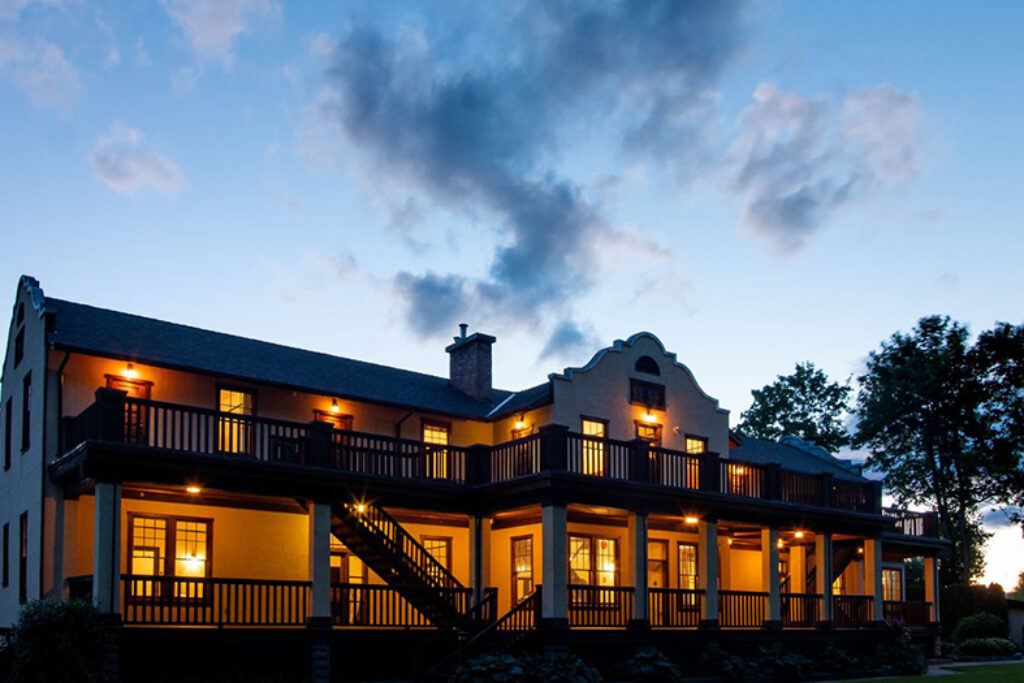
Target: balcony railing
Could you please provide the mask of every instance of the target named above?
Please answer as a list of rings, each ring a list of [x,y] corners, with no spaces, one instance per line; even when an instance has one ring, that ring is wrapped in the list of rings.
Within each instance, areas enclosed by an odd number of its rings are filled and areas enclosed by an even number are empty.
[[[695,590],[656,588],[648,588],[648,595],[649,607],[648,614],[651,627],[666,628],[696,628],[700,623],[705,591]]]
[[[349,626],[363,628],[432,628],[437,627],[415,607],[393,586],[359,583],[335,583],[331,585],[332,623],[336,626]],[[466,612],[472,598],[472,589],[448,589],[448,600],[459,605],[462,612]],[[483,617],[492,621],[495,615],[486,613]]]
[[[769,593],[763,592],[719,590],[719,623],[721,627],[742,628],[759,628],[763,625],[768,604]]]
[[[633,615],[634,587],[611,587],[587,585],[569,585],[568,590],[568,615],[569,625],[573,627],[626,627]]]
[[[833,620],[836,628],[865,628],[871,625],[872,619],[872,606],[873,600],[871,596],[851,595],[834,595],[833,600]]]
[[[697,454],[656,447],[642,441],[621,441],[575,434],[558,425],[543,426],[536,435],[492,446],[440,445],[376,434],[334,429],[326,422],[299,423],[127,397],[123,392],[99,389],[96,402],[65,424],[65,450],[69,450],[86,440],[98,440],[195,454],[320,467],[376,477],[477,485],[501,482],[545,472],[563,472],[584,477],[634,482],[755,499],[873,513],[880,512],[878,482],[837,481],[830,475],[812,475],[780,469],[779,465],[747,462],[708,452]],[[918,535],[934,533],[934,521],[903,512],[897,521],[903,532]]]
[[[890,623],[900,622],[912,626],[928,626],[931,621],[931,602],[883,601],[884,620]]]
[[[819,618],[820,607],[822,602],[822,596],[818,594],[782,593],[780,597],[781,619],[783,627],[790,628],[810,628],[816,626]]]
[[[919,512],[890,508],[885,508],[883,513],[894,520],[898,532],[911,536],[928,537],[938,537],[938,518],[936,513],[931,511]]]

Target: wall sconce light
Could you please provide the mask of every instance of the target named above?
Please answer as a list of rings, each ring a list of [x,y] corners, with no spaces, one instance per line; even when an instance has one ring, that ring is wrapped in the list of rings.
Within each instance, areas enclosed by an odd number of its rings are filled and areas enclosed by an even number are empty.
[[[356,508],[357,512],[361,514],[365,512],[366,506],[362,503],[357,503]]]
[[[858,547],[857,550],[858,554],[863,554],[864,552],[864,548],[862,547]]]
[[[641,419],[642,421],[649,424],[655,423],[657,419],[655,415],[650,412],[642,414]]]
[[[697,524],[700,520],[695,516],[687,516],[683,519],[686,524],[693,525]]]
[[[330,410],[332,413],[337,414],[340,412],[340,408],[338,404],[336,399],[332,399]]]
[[[527,428],[527,424],[524,418],[525,416],[521,414],[514,424],[514,430],[522,430]]]
[[[201,493],[202,489],[198,486],[192,485],[186,486],[186,491],[191,494],[197,494]]]
[[[799,530],[795,532],[794,536],[798,539],[802,539],[804,536],[804,532]]]
[[[781,549],[782,547],[783,549],[784,544],[782,539],[778,539],[777,544],[777,548]]]
[[[138,373],[133,364],[129,362],[126,366],[124,372],[124,376],[129,379],[135,379],[138,377]]]
[[[731,547],[733,544],[733,540],[730,536],[728,539],[727,537],[727,545]]]

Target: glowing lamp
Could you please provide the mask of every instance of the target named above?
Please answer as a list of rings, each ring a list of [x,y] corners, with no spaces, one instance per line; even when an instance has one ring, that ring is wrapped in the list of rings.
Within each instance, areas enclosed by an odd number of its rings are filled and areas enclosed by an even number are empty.
[[[735,466],[733,469],[733,474],[739,476],[745,476],[747,472],[746,468],[742,466]]]
[[[733,540],[730,536],[730,538],[727,538],[727,542],[728,546],[731,546],[733,544]]]
[[[189,554],[185,560],[187,574],[191,575],[195,575],[199,573],[203,566],[203,558],[193,554]]]
[[[186,487],[186,491],[191,494],[198,494],[201,492],[201,488],[198,486],[191,485]]]
[[[521,420],[517,420],[514,424],[514,428],[517,430],[522,430],[526,428],[527,427],[527,423],[525,421]]]
[[[802,531],[796,531],[794,535],[796,539],[797,538],[800,539],[804,537],[804,532]]]
[[[698,518],[694,516],[686,516],[684,519],[685,523],[688,524],[693,525],[698,523]]]
[[[783,540],[781,539],[780,538],[777,542],[777,546],[779,549],[783,548]]]
[[[362,503],[358,503],[356,507],[357,512],[360,513],[364,513],[366,508],[365,509],[365,504]]]
[[[858,547],[857,550],[858,554],[863,554],[864,552],[864,548],[862,547]]]
[[[641,416],[642,421],[650,424],[656,422],[656,416],[649,412]]]
[[[332,399],[330,410],[332,413],[337,414],[340,412],[340,407],[339,407],[336,399]]]
[[[138,372],[134,367],[133,363],[127,363],[124,372],[124,376],[129,379],[136,379],[138,376]]]

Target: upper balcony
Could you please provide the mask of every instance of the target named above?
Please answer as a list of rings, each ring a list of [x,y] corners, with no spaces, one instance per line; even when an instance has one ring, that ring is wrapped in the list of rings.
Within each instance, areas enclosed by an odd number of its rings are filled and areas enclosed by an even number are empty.
[[[99,388],[95,402],[77,416],[64,420],[64,453],[70,453],[86,442],[104,442],[173,453],[322,468],[374,478],[461,487],[479,487],[555,472],[613,481],[637,482],[670,490],[877,515],[882,514],[880,483],[836,479],[830,474],[812,474],[787,470],[778,465],[746,462],[709,452],[688,453],[654,446],[642,440],[624,441],[580,435],[558,425],[546,425],[531,436],[495,445],[441,445],[390,436],[335,429],[327,422],[304,423],[226,413],[210,409],[127,397],[123,392]],[[931,538],[937,535],[933,518],[913,513],[894,513],[897,533]]]

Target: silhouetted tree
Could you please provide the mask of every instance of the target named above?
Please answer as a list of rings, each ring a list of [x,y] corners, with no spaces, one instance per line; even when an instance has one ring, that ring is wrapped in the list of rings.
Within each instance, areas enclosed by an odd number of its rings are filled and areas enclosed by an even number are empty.
[[[1019,575],[1018,580],[1016,585],[1005,597],[1018,600],[1024,600],[1024,570]]]
[[[741,414],[741,422],[737,428],[741,433],[758,438],[775,439],[788,435],[794,435],[823,447],[833,453],[850,443],[851,439],[841,420],[849,409],[851,389],[850,385],[831,381],[826,373],[809,362],[796,364],[794,373],[785,376],[779,375],[775,382],[752,392],[753,404]]]
[[[984,569],[982,551],[987,534],[981,529],[978,508],[982,503],[997,498],[999,479],[1005,475],[1006,462],[993,452],[996,391],[1001,385],[997,372],[984,373],[984,352],[970,345],[968,328],[946,317],[934,316],[922,318],[910,334],[896,333],[870,354],[857,402],[859,420],[855,443],[870,450],[869,465],[885,474],[887,487],[900,503],[928,504],[937,510],[942,534],[953,542],[952,563],[945,563],[945,583],[955,579],[966,584]]]

